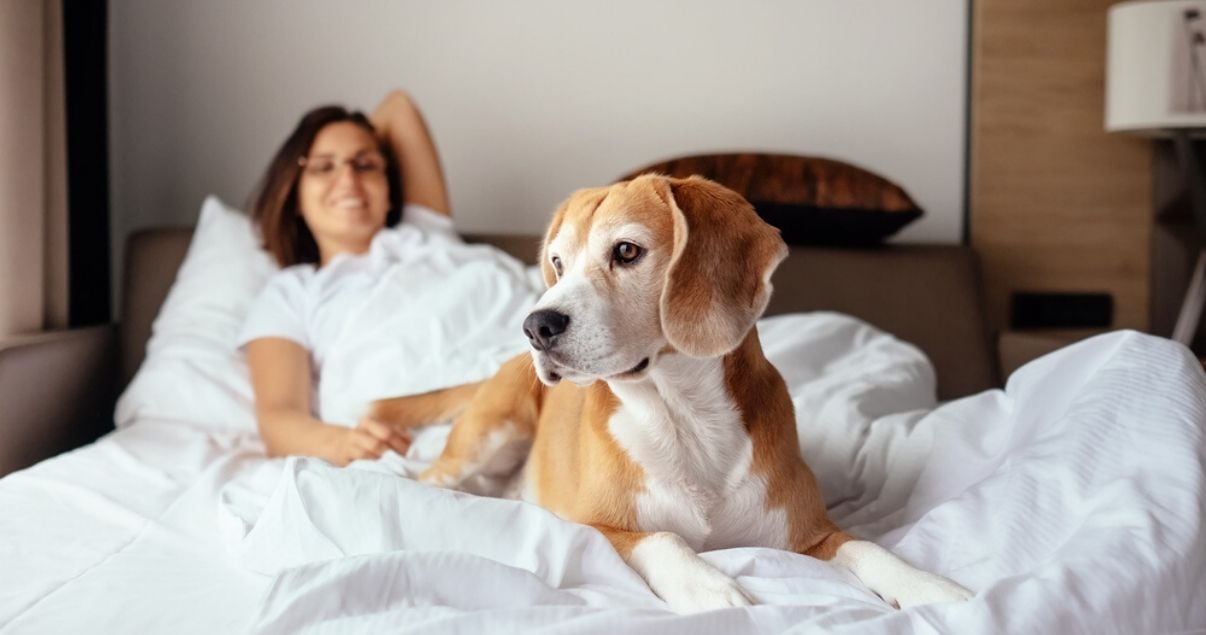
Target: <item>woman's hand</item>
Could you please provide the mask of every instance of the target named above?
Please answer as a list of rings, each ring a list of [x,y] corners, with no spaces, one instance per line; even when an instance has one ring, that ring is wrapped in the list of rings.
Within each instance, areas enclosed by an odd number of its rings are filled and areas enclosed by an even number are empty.
[[[317,420],[310,411],[311,395],[311,363],[308,351],[297,342],[282,338],[266,337],[252,340],[245,346],[256,402],[257,424],[268,455],[274,457],[299,455],[320,457],[340,467],[359,459],[378,459],[389,448],[403,455],[410,446],[409,433],[370,417],[363,417],[354,429]]]
[[[385,424],[368,417],[362,417],[355,428],[340,430],[330,461],[338,466],[345,466],[355,460],[370,460],[379,459],[387,450],[391,449],[404,456],[412,442],[409,436]]]
[[[408,93],[400,89],[392,89],[386,93],[381,102],[370,115],[370,119],[376,127],[384,127],[389,123],[388,118],[401,112],[408,112],[417,110],[415,103]]]

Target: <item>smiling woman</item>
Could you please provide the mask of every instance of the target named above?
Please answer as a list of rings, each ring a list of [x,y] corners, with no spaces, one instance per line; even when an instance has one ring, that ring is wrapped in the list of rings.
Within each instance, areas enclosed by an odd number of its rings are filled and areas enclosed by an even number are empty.
[[[359,284],[356,277],[382,270],[381,263],[370,262],[369,253],[381,230],[404,221],[418,232],[446,238],[452,235],[447,194],[436,150],[419,110],[404,92],[391,91],[370,117],[338,106],[322,106],[307,113],[274,156],[263,179],[253,207],[265,247],[285,270],[268,283],[252,308],[240,338],[251,371],[259,430],[270,455],[313,455],[340,465],[359,459],[380,457],[387,449],[405,453],[410,438],[366,417],[352,427],[321,421],[314,416],[315,381],[320,377],[324,326],[337,322],[340,306],[349,297],[343,292]]]
[[[363,253],[372,237],[380,228],[397,224],[401,215],[402,181],[391,146],[376,135],[374,127],[362,113],[349,111],[339,106],[324,106],[308,112],[274,157],[265,176],[253,209],[262,232],[265,246],[282,267],[305,263],[324,263],[342,252]],[[334,212],[336,206],[346,210],[354,205],[356,213]],[[345,164],[352,166],[350,171],[338,169]]]
[[[341,121],[325,126],[315,139],[309,155],[297,159],[303,170],[298,189],[299,209],[317,244],[321,263],[326,264],[339,253],[363,253],[367,251],[372,238],[387,222],[387,214],[391,211],[390,189],[386,176],[386,160],[379,143],[369,129],[354,121]],[[396,212],[392,221],[398,221]]]

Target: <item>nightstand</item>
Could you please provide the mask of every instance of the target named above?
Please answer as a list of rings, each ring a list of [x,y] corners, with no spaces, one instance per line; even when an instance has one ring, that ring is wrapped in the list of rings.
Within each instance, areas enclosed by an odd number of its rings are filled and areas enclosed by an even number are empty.
[[[1061,329],[1059,330],[1005,331],[999,334],[997,343],[998,365],[1001,380],[1003,384],[1013,372],[1025,364],[1046,354],[1068,345],[1107,331],[1098,329]]]

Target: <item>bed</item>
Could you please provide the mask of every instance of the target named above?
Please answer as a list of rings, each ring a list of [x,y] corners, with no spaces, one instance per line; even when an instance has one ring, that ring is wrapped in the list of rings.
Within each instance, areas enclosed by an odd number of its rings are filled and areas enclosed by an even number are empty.
[[[837,570],[804,556],[764,549],[732,549],[704,555],[754,594],[760,606],[696,615],[671,614],[597,533],[520,502],[482,498],[425,487],[405,478],[437,452],[446,429],[434,428],[417,442],[411,455],[338,469],[311,458],[267,459],[255,432],[244,371],[231,344],[241,311],[270,269],[245,218],[210,198],[194,229],[154,229],[133,235],[127,247],[121,329],[95,328],[63,344],[34,341],[0,356],[0,373],[18,373],[69,349],[95,379],[64,373],[39,381],[90,399],[106,380],[126,386],[116,414],[118,428],[95,442],[0,478],[0,632],[532,632],[740,633],[745,632],[1181,632],[1206,626],[1206,545],[1201,524],[1206,507],[1206,377],[1188,350],[1167,340],[1129,331],[1106,334],[1047,355],[1019,369],[1000,388],[979,302],[973,253],[964,247],[904,246],[856,249],[797,245],[775,276],[776,297],[760,327],[768,356],[784,373],[796,405],[802,451],[819,478],[832,515],[841,525],[977,592],[970,603],[896,611]],[[534,292],[535,237],[471,236],[463,258],[484,263],[494,296],[472,300],[495,308],[519,305]],[[44,395],[30,416],[62,417],[64,404],[29,383],[26,393]]]

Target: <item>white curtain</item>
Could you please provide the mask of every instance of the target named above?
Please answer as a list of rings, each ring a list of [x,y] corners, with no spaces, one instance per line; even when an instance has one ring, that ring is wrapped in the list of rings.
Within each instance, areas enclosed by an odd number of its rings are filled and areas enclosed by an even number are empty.
[[[61,6],[59,0],[0,0],[0,336],[64,327],[67,323],[67,242],[64,93],[63,88]]]

